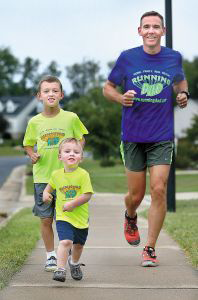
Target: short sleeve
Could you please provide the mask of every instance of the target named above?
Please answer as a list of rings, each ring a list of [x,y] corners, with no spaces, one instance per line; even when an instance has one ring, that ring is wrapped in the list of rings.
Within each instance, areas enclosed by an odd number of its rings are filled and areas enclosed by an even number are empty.
[[[28,123],[25,134],[23,142],[23,146],[32,146],[32,147],[36,144],[37,140],[35,127],[33,123],[32,124],[31,119]]]
[[[73,133],[75,138],[79,140],[83,138],[81,137],[85,134],[88,134],[88,131],[77,115],[75,113],[73,121]]]
[[[108,77],[108,80],[112,82],[116,85],[121,85],[124,79],[124,60],[123,53],[121,53],[121,54],[118,58],[113,68]]]
[[[185,76],[182,65],[182,57],[180,53],[178,51],[177,53],[177,62],[175,75],[173,79],[173,82],[176,83],[181,82],[179,81],[185,80]]]
[[[94,193],[93,190],[89,174],[86,172],[83,176],[81,188],[81,192],[82,194],[87,193]]]

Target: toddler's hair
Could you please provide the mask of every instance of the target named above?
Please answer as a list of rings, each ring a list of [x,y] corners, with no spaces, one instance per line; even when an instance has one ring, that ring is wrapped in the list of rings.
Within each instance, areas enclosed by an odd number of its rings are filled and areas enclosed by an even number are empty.
[[[77,145],[79,145],[82,150],[83,153],[83,149],[81,144],[80,141],[75,138],[66,138],[62,140],[59,145],[59,155],[61,151],[64,144],[68,143],[73,142]]]

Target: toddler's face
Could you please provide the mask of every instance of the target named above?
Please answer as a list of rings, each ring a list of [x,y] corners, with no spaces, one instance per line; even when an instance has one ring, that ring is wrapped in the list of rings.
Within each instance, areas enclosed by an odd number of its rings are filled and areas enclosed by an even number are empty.
[[[82,159],[82,147],[74,142],[68,142],[64,144],[63,144],[60,152],[59,159],[63,161],[67,166],[71,166],[74,165],[79,164]]]

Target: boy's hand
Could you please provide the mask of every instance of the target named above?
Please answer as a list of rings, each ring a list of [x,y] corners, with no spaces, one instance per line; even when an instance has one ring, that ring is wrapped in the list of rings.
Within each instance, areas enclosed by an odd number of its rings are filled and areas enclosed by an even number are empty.
[[[36,151],[35,153],[33,153],[30,157],[32,164],[35,164],[40,158],[40,153],[39,155]]]
[[[49,192],[45,191],[43,193],[43,202],[49,202],[53,200],[53,197]]]
[[[74,207],[73,208],[72,202],[68,202],[64,204],[62,208],[64,212],[65,211],[66,211],[70,212],[73,211]]]

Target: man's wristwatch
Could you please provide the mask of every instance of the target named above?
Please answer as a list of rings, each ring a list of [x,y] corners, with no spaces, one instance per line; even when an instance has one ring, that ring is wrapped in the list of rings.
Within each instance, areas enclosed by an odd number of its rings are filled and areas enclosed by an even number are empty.
[[[185,93],[187,97],[188,100],[190,97],[190,93],[187,91],[182,91],[178,93]]]

